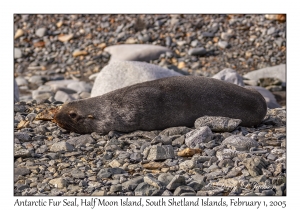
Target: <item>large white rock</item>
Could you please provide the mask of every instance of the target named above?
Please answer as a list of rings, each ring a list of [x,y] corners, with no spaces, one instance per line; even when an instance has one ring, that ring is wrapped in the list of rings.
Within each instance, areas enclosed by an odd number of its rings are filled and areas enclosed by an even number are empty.
[[[116,60],[131,61],[147,61],[154,60],[158,59],[160,55],[167,52],[171,52],[171,50],[166,47],[154,45],[146,44],[124,44],[120,45],[117,45],[106,47],[104,51],[109,52],[107,53],[111,54],[110,61]]]
[[[143,62],[131,61],[113,61],[103,68],[97,76],[94,83],[91,93],[91,97],[102,95],[108,92],[138,83],[154,80],[166,77],[177,76],[181,76],[183,75],[172,70],[166,69],[159,66]]]
[[[247,88],[251,88],[256,90],[265,98],[268,108],[275,109],[273,108],[278,108],[282,107],[278,103],[274,95],[268,90],[262,87],[258,86],[244,86]]]
[[[216,74],[211,78],[213,78],[221,80],[235,84],[240,86],[244,86],[243,78],[234,70],[229,68],[226,68]]]
[[[244,75],[244,79],[245,78],[253,80],[257,80],[256,81],[260,79],[261,78],[277,78],[281,80],[282,82],[286,82],[286,66],[285,64],[281,64],[276,66],[264,68],[258,70],[252,71]]]

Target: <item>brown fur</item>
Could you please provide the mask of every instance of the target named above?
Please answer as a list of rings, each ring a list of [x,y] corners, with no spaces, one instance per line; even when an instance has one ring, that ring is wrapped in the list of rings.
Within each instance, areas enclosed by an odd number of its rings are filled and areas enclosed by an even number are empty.
[[[196,119],[204,115],[229,117],[242,120],[241,126],[254,126],[260,123],[264,117],[267,111],[265,99],[257,91],[246,89],[237,85],[211,78],[192,76],[175,76],[137,84],[116,90],[103,95],[87,99],[79,100],[65,104],[54,117],[59,126],[68,130],[80,133],[87,133],[96,132],[105,134],[112,130],[123,132],[129,132],[137,130],[158,130],[178,126],[185,126],[192,127]]]

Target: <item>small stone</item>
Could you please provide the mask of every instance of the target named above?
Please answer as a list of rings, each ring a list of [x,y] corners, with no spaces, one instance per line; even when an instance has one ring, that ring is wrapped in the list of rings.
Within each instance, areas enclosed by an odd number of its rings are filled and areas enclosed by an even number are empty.
[[[145,176],[144,178],[144,182],[152,186],[160,189],[161,187],[162,189],[162,184],[159,182],[161,181],[159,181],[154,178],[150,176]]]
[[[256,141],[251,138],[243,136],[235,135],[233,135],[225,139],[222,143],[224,145],[228,145],[234,148],[235,150],[240,151],[246,151],[253,147],[258,147],[258,145],[257,141]]]
[[[263,182],[265,182],[267,178],[266,177],[265,175],[259,175],[261,176],[257,176],[249,179],[250,182],[258,183]]]
[[[274,191],[270,189],[271,190],[264,190],[261,192],[263,196],[274,196],[275,194],[275,192]]]
[[[65,179],[61,178],[55,178],[57,179],[53,179],[49,181],[49,185],[50,184],[54,185],[54,187],[61,189],[65,187],[67,187],[67,181]]]
[[[227,32],[223,32],[222,31],[221,36],[222,39],[227,41],[228,40],[232,37],[232,34]]]
[[[108,164],[113,168],[120,167],[121,165],[117,160],[114,160]]]
[[[234,119],[226,117],[210,116],[205,116],[198,118],[195,122],[195,127],[196,129],[200,129],[202,127],[207,126],[212,130],[210,131],[219,132],[230,132],[234,130],[242,121],[239,119]]]
[[[174,151],[172,146],[168,145],[158,146],[159,145],[155,145],[151,147],[149,153],[147,157],[147,160],[162,160],[174,158]]]
[[[262,169],[267,167],[268,163],[263,157],[250,157],[252,158],[247,158],[243,160],[243,162],[246,167],[251,175],[252,176],[257,176],[262,175]]]
[[[142,165],[143,167],[143,168],[152,170],[159,169],[166,167],[164,163],[158,162],[150,162]]]
[[[38,75],[34,75],[32,76],[28,79],[29,83],[37,84],[38,85],[42,85],[43,83],[44,78],[42,76]]]
[[[187,146],[191,148],[195,148],[201,144],[201,143],[205,143],[209,142],[212,138],[213,134],[209,127],[207,126],[203,126],[205,127],[201,127],[186,134],[186,137],[185,142]]]
[[[22,57],[22,53],[21,49],[17,48],[14,48],[14,57],[15,59],[20,58]]]
[[[112,175],[119,174],[123,174],[126,172],[121,168],[104,168],[102,169],[101,169],[97,175],[98,178],[108,178],[112,176]]]
[[[180,147],[184,144],[185,138],[185,136],[183,135],[179,137],[172,141],[172,146]],[[188,154],[187,152],[186,154]]]
[[[125,44],[134,44],[138,43],[138,40],[137,39],[133,37],[129,37],[125,42]]]
[[[83,56],[88,54],[87,51],[83,50],[75,50],[72,55],[73,55],[73,57]]]
[[[82,170],[76,169],[71,171],[71,175],[75,178],[77,178],[81,179],[85,178],[85,176],[84,172],[80,171]]]
[[[265,18],[269,20],[276,20],[284,22],[286,19],[286,14],[269,14],[265,15]]]
[[[185,177],[180,175],[175,175],[174,177],[166,187],[169,190],[174,190],[178,187],[184,185],[186,185]]]
[[[94,144],[95,142],[95,140],[89,135],[82,135],[78,137],[71,138],[68,140],[66,142],[76,147],[88,144]]]
[[[174,196],[178,196],[183,194],[184,193],[192,193],[196,195],[196,193],[193,188],[192,188],[189,186],[180,186],[176,188],[174,192]]]
[[[191,182],[187,185],[187,186],[191,187],[194,191],[198,191],[202,189],[205,185],[206,184],[202,181],[203,182],[193,181]]]
[[[67,42],[71,39],[73,38],[73,34],[67,34],[69,35],[64,35],[58,36],[58,40],[62,42]]]
[[[70,144],[66,142],[62,141],[61,142],[55,143],[51,146],[50,151],[55,152],[69,151],[73,151],[74,149],[74,147]]]
[[[162,194],[162,196],[173,196],[173,195],[169,190],[165,190]]]
[[[218,44],[219,47],[223,49],[227,48],[229,45],[227,41],[219,41]]]
[[[208,32],[203,32],[202,35],[204,37],[210,37],[210,38],[214,37],[214,33]]]
[[[112,185],[110,189],[111,192],[121,192],[122,190],[122,185],[120,184],[115,184],[117,185]]]
[[[279,38],[275,40],[275,43],[279,46],[277,47],[282,47],[282,45],[284,41],[282,38]]]
[[[158,182],[159,180],[161,184],[162,183],[165,187],[166,186],[171,182],[174,177],[172,174],[168,173],[163,173],[158,176]]]
[[[31,172],[28,168],[24,167],[16,167],[18,168],[14,168],[14,173],[15,179],[19,176],[24,176],[30,174]]]
[[[267,159],[272,160],[272,161],[276,160],[276,156],[272,154],[269,154],[267,157]]]
[[[106,196],[107,194],[108,193],[104,190],[97,190],[93,192],[92,195],[93,196]]]
[[[187,160],[179,164],[179,169],[184,170],[188,170],[192,169],[196,166],[196,162],[192,159],[193,160]]]
[[[38,29],[37,29],[35,34],[37,35],[35,36],[41,37],[45,36],[46,32],[47,34],[47,29],[45,28],[40,28]]]
[[[200,149],[195,149],[187,148],[183,150],[178,152],[177,155],[183,157],[191,157],[195,154],[199,154],[203,151]]]
[[[130,180],[123,183],[122,184],[123,190],[127,190],[126,191],[128,190],[133,191],[138,185],[139,184],[143,182],[144,180],[143,176],[138,176],[138,177],[131,179]]]
[[[28,133],[24,132],[15,132],[14,135],[14,137],[20,140],[21,141],[30,141],[31,139],[30,135]]]
[[[61,20],[57,22],[56,25],[59,29],[63,24],[63,20],[62,22]]]
[[[17,86],[27,86],[28,84],[27,80],[23,77],[19,76],[15,78],[15,80],[17,84]]]
[[[212,158],[208,156],[198,156],[197,158],[196,156],[197,162],[202,163],[203,163],[210,160]]]
[[[138,152],[139,153],[136,152],[130,155],[130,160],[131,160],[135,162],[140,162],[142,159],[142,154]]]
[[[190,55],[192,55],[205,56],[207,53],[206,49],[202,47],[198,48],[194,48],[189,50],[188,53]]]
[[[190,45],[193,47],[196,47],[201,43],[197,40],[193,40]]]
[[[267,30],[267,35],[270,35],[276,32],[276,31],[275,27],[272,27]]]
[[[135,192],[135,196],[150,196],[156,189],[156,188],[144,182],[143,182],[139,184],[138,185],[135,189],[134,192]]]
[[[185,63],[186,62],[183,61],[179,62],[177,67],[180,69],[183,69],[185,67]]]
[[[248,58],[250,58],[252,55],[251,51],[246,51],[245,53],[245,57]]]
[[[24,31],[21,29],[17,29],[16,33],[15,34],[14,39],[16,39],[24,35]]]
[[[207,156],[215,156],[216,152],[215,150],[211,149],[205,149],[204,152],[205,152]]]

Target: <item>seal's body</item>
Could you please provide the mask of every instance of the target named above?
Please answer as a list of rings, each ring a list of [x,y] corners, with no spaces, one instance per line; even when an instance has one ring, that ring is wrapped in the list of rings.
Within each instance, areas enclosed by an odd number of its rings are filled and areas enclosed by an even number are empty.
[[[161,130],[169,127],[184,126],[192,127],[196,119],[204,115],[229,117],[242,120],[241,126],[254,126],[260,123],[264,117],[267,111],[266,101],[260,93],[254,90],[248,89],[226,82],[211,78],[195,76],[175,76],[137,84],[119,89],[96,97],[74,101],[63,105],[54,118],[58,125],[65,129],[79,133],[87,133],[96,132],[105,134],[113,130],[123,132],[129,132],[137,130]]]

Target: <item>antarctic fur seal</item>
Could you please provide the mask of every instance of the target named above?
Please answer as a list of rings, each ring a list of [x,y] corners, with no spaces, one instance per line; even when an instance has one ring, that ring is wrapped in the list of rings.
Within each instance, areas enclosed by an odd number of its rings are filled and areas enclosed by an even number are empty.
[[[266,101],[260,93],[255,90],[245,88],[226,82],[211,78],[196,76],[174,76],[136,84],[119,89],[113,91],[100,96],[70,102],[64,105],[54,116],[54,120],[60,127],[80,134],[96,132],[105,134],[113,130],[121,132],[129,132],[137,130],[161,130],[169,127],[184,126],[192,127],[196,119],[202,116],[220,116],[233,118],[243,120],[240,125],[248,127],[258,125],[266,115],[267,109]]]

